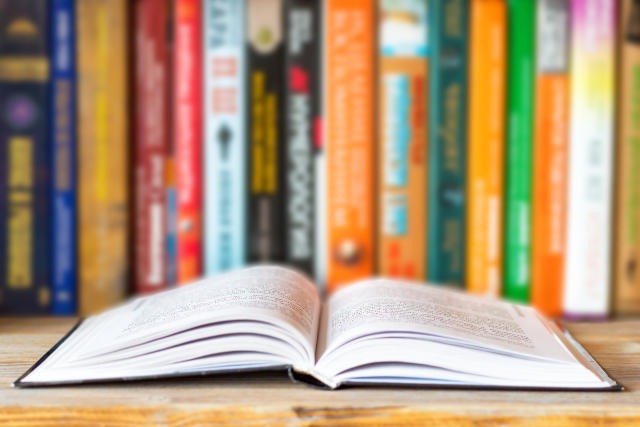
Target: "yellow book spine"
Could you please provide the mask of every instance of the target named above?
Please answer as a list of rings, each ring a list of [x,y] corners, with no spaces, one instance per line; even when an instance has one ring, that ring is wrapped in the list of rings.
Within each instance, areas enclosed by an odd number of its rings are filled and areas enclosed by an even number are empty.
[[[78,124],[78,150],[79,282],[79,310],[81,315],[87,315],[104,309],[122,300],[126,294],[128,277],[128,142],[129,138],[128,125],[127,78],[128,73],[127,0],[84,0],[77,3]]]

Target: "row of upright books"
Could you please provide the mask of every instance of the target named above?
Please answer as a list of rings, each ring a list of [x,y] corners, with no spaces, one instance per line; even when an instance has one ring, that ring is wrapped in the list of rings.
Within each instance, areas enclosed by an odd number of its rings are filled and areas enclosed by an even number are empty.
[[[329,292],[352,281],[376,274],[464,287],[468,290],[531,303],[552,316],[606,317],[613,301],[615,312],[640,313],[640,277],[636,271],[640,247],[640,150],[638,116],[640,89],[640,11],[636,2],[608,0],[211,0],[0,0],[0,312],[94,313],[133,293],[150,293],[250,263],[272,262],[292,265],[314,277]]]

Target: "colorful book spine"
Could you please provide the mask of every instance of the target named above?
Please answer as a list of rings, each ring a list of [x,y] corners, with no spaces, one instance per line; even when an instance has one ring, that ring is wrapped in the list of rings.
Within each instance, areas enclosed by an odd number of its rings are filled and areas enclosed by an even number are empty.
[[[244,39],[245,10],[244,3],[234,0],[204,0],[204,18],[205,96],[204,144],[205,158],[205,215],[204,220],[205,270],[208,275],[242,266],[245,262],[246,242],[245,224],[246,184],[245,155],[246,155],[244,89],[245,82]]]
[[[165,182],[166,220],[165,227],[166,231],[165,244],[165,264],[166,280],[168,287],[173,287],[177,285],[177,214],[177,198],[175,180],[175,159],[171,150],[165,158],[166,162],[165,166],[166,176]]]
[[[320,145],[321,81],[320,69],[321,3],[317,0],[287,0],[285,14],[285,27],[287,32],[285,57],[286,67],[286,96],[285,100],[286,146],[286,217],[285,232],[286,238],[286,262],[310,275],[314,274],[315,228],[316,213],[315,196],[315,149]]]
[[[571,31],[572,35],[571,58],[571,81],[568,210],[567,233],[567,249],[563,299],[564,313],[568,316],[601,318],[607,316],[609,307],[610,275],[612,176],[613,139],[615,39],[616,2],[599,0],[571,0]]]
[[[177,214],[176,164],[175,159],[175,128],[176,124],[174,120],[170,119],[168,125],[170,138],[169,136],[165,158],[165,195],[166,207],[165,205],[166,219],[165,228],[166,232],[165,241],[165,264],[166,282],[169,287],[174,287],[178,284],[177,276],[178,269]],[[171,0],[167,0],[168,3],[167,8],[169,22],[167,26],[167,53],[168,57],[173,59],[175,56],[175,36],[174,32],[175,26],[175,2]],[[168,76],[167,80],[169,88],[171,106],[169,114],[173,114],[174,93],[172,88],[175,80],[175,61],[170,59],[168,69]]]
[[[618,131],[616,168],[617,182],[616,201],[614,275],[614,294],[613,309],[616,314],[640,314],[640,158],[640,103],[636,100],[640,100],[640,2],[630,0],[623,0],[621,3],[618,35],[619,39],[619,79],[617,108],[618,114],[617,127]]]
[[[547,315],[555,317],[561,315],[565,259],[565,251],[567,196],[569,127],[569,0],[539,0],[537,7],[536,65],[533,202],[531,302],[534,306]]]
[[[201,0],[175,0],[174,33],[175,46],[174,55],[174,91],[173,96],[174,110],[174,124],[177,212],[177,284],[183,284],[200,277],[202,270],[202,117],[202,32]]]
[[[78,171],[79,265],[79,311],[82,316],[102,310],[122,300],[128,291],[129,266],[129,146],[128,45],[128,0],[84,0],[76,3],[78,96]]]
[[[45,313],[49,310],[51,289],[50,249],[50,170],[51,156],[48,121],[50,65],[48,53],[48,3],[44,0],[26,0],[19,2],[0,2],[0,125],[0,313],[15,313],[36,314]]]
[[[327,289],[332,292],[341,285],[373,274],[375,261],[374,174],[375,128],[374,123],[375,105],[374,100],[375,84],[376,0],[327,0],[326,5],[327,33],[326,37],[327,49],[325,67],[327,92],[326,97],[327,125],[326,129],[327,181],[326,196],[327,234]]]
[[[325,111],[327,92],[327,84],[328,78],[324,67],[327,62],[327,45],[326,4],[321,1],[320,36],[321,40],[319,53],[320,63],[317,68],[320,76],[320,109],[323,116],[316,121],[315,128],[316,135],[314,139],[314,198],[315,214],[314,223],[315,241],[313,267],[315,283],[321,293],[326,295],[327,285],[327,244],[328,240],[327,225],[327,194],[326,189],[327,185],[326,160],[326,128]]]
[[[248,211],[252,214],[247,216],[248,232],[248,261],[253,262],[277,262],[285,260],[285,226],[286,222],[285,195],[285,172],[284,161],[286,157],[284,107],[285,90],[284,67],[285,40],[284,15],[284,0],[247,0],[247,93],[247,99],[248,183]]]
[[[379,272],[385,276],[419,280],[424,280],[426,276],[427,163],[427,150],[428,44],[427,38],[428,16],[426,0],[380,0],[379,4],[378,115],[378,173],[377,258]]]
[[[52,215],[51,219],[52,229],[51,253],[52,273],[52,299],[51,310],[54,315],[71,315],[76,313],[76,187],[75,165],[76,163],[75,58],[74,2],[70,0],[52,0],[50,5],[51,75],[51,109],[50,132],[52,155],[52,196]]]
[[[507,299],[526,303],[530,300],[531,284],[532,183],[533,175],[533,138],[535,66],[536,0],[508,0],[508,73],[507,122],[505,165],[504,287],[502,292]]]
[[[325,123],[324,118],[317,123],[317,130],[318,134],[314,148],[314,169],[315,175],[314,180],[315,184],[314,189],[314,204],[316,211],[314,226],[315,241],[313,265],[314,281],[320,292],[325,294],[327,285],[327,241],[328,237],[326,225],[327,222],[326,215],[327,210],[326,205],[326,155],[324,137],[325,133],[324,129]],[[323,75],[322,80],[323,88],[326,77]]]
[[[468,169],[468,192],[466,276],[467,289],[472,292],[500,295],[502,285],[502,246],[504,158],[506,40],[506,3],[502,0],[472,0],[470,24],[469,112]]]
[[[434,283],[446,283],[462,286],[464,282],[465,252],[466,168],[467,140],[467,100],[468,30],[469,6],[467,0],[435,0],[429,2],[429,42],[431,47],[429,76],[430,94],[429,123],[429,167],[428,228],[427,232],[428,244],[427,254],[428,258],[427,279]]]
[[[135,3],[134,16],[134,82],[135,104],[134,134],[135,140],[133,153],[134,205],[133,221],[134,225],[134,290],[138,293],[150,293],[167,288],[165,267],[166,247],[165,168],[169,134],[169,101],[167,39],[166,33],[168,17],[166,1],[139,0]]]

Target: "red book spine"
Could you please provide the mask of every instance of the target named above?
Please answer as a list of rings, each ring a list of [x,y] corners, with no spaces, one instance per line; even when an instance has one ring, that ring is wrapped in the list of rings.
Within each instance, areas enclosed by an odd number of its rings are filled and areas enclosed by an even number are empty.
[[[202,87],[201,65],[202,61],[201,36],[201,0],[176,0],[175,5],[174,103],[175,107],[174,116],[177,204],[177,277],[178,285],[200,277],[202,266],[202,218],[201,214],[202,204],[201,158],[202,144]]]
[[[165,177],[165,154],[168,145],[169,131],[168,124],[169,93],[167,89],[169,58],[167,50],[166,35],[167,10],[165,2],[153,0],[138,0],[135,5],[134,19],[135,33],[134,45],[135,53],[135,120],[134,177],[135,209],[134,222],[135,260],[134,264],[135,278],[134,288],[137,293],[148,293],[157,291],[167,287],[165,269],[165,251],[166,221],[164,177]]]

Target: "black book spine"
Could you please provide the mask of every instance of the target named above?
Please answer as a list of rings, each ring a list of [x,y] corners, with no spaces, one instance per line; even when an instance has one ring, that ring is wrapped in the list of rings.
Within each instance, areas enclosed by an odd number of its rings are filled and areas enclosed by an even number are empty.
[[[286,222],[285,197],[285,165],[283,161],[286,155],[284,124],[284,99],[285,95],[284,78],[285,31],[283,26],[284,14],[284,0],[247,0],[247,99],[248,195],[247,214],[248,262],[276,262],[285,260],[285,244],[284,231]]]
[[[319,0],[287,0],[285,14],[286,42],[286,83],[285,115],[286,129],[286,227],[286,262],[313,276],[315,240],[315,182],[314,155],[315,147],[320,144],[320,113],[321,101],[319,63],[321,56],[321,9]]]
[[[50,252],[51,230],[50,176],[51,152],[48,138],[50,65],[48,54],[48,0],[0,0],[0,313],[46,313],[50,306],[51,278]]]

